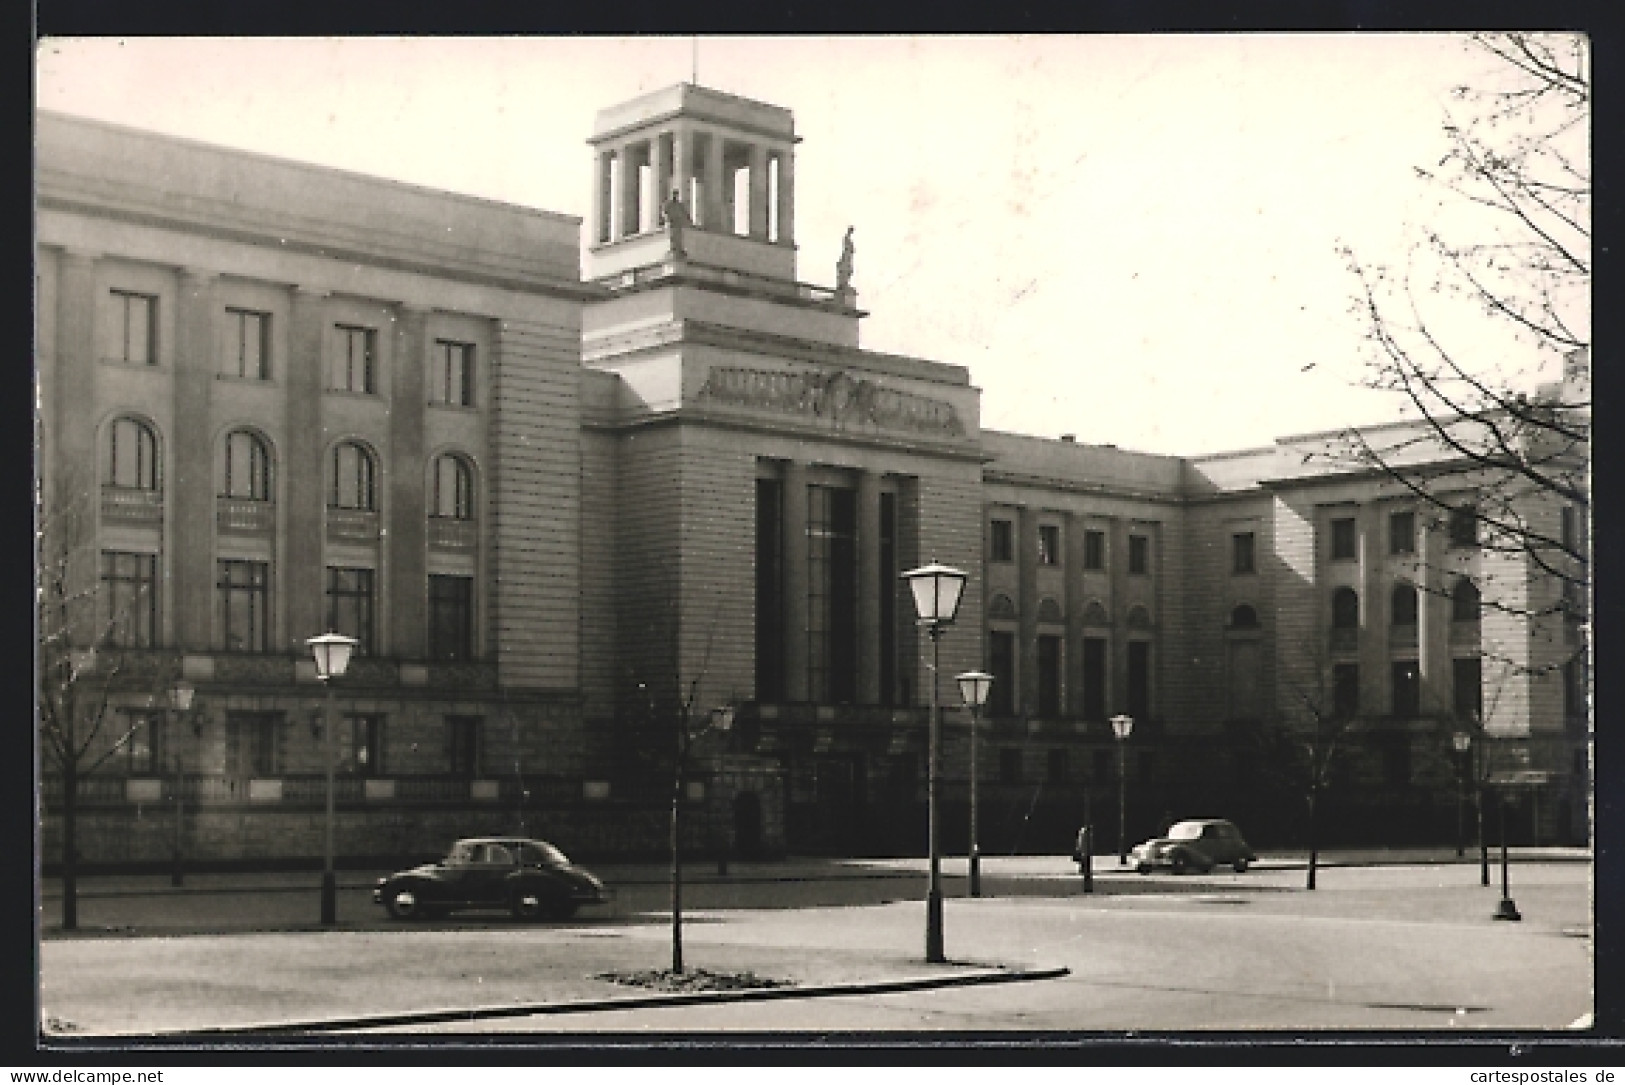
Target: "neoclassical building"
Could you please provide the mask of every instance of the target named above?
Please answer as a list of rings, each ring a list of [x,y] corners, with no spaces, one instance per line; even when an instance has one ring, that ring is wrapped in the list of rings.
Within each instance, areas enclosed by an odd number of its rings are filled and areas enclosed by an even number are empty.
[[[1302,730],[1307,703],[1356,721],[1327,832],[1374,843],[1447,838],[1458,798],[1449,734],[1470,718],[1533,783],[1516,791],[1515,831],[1527,840],[1585,839],[1589,797],[1582,641],[1574,622],[1479,606],[1477,591],[1557,592],[1530,568],[1504,568],[1387,477],[1313,456],[1325,434],[1219,456],[1180,458],[981,429],[978,391],[965,367],[863,349],[849,258],[828,287],[797,279],[795,125],[789,110],[684,83],[600,112],[591,138],[595,183],[590,221],[51,114],[38,116],[37,327],[42,571],[60,561],[77,603],[64,614],[85,683],[107,686],[110,708],[99,741],[120,746],[79,788],[81,855],[102,863],[309,861],[322,848],[324,695],[303,641],[330,628],[357,638],[360,653],[336,687],[338,852],[353,863],[435,851],[455,835],[523,829],[586,855],[650,854],[661,849],[677,728],[733,707],[735,727],[696,738],[685,793],[691,846],[743,853],[917,851],[923,848],[929,657],[899,573],[935,559],[971,574],[956,624],[941,640],[946,844],[962,848],[971,730],[950,675],[979,667],[996,676],[978,747],[984,850],[1062,850],[1087,807],[1106,825],[1126,784],[1131,836],[1169,815],[1235,815],[1262,843],[1293,841],[1296,797],[1261,759],[1258,732]],[[44,759],[44,860],[55,861],[62,783]],[[1122,749],[1106,721],[1123,713],[1136,721]],[[167,701],[180,681],[197,691],[185,713]],[[1547,513],[1578,532],[1573,509]]]

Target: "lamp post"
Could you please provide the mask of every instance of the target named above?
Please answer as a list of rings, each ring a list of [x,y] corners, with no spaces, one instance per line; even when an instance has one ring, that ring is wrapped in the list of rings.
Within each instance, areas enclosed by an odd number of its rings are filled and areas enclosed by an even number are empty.
[[[1464,856],[1464,823],[1465,785],[1468,769],[1468,755],[1471,748],[1472,734],[1465,730],[1457,730],[1452,737],[1452,743],[1456,756],[1456,780],[1457,784],[1456,805],[1456,855],[1459,859]]]
[[[978,732],[979,713],[988,698],[993,677],[985,672],[971,671],[956,676],[962,698],[971,713],[970,744],[970,785],[969,789],[970,809],[968,855],[970,896],[980,897],[980,861],[978,841]]]
[[[732,728],[736,709],[730,704],[710,710],[706,726],[696,733],[691,733],[689,727],[689,708],[686,704],[678,717],[677,746],[670,823],[670,864],[672,935],[672,973],[680,974],[684,971],[681,928],[681,897],[682,875],[680,841],[680,814],[687,758],[693,741],[710,730],[726,732]]]
[[[1126,813],[1126,743],[1132,732],[1134,722],[1132,716],[1120,714],[1111,718],[1111,724],[1118,748],[1119,808],[1119,865],[1126,865],[1127,857]]]
[[[334,871],[335,782],[334,777],[337,747],[332,680],[343,675],[358,641],[334,631],[306,640],[313,653],[318,679],[325,685],[325,814],[324,861],[321,887],[320,922],[326,926],[336,925],[336,881]]]
[[[180,887],[184,884],[183,861],[183,804],[182,791],[183,779],[178,736],[179,728],[174,728],[176,735],[175,744],[176,748],[172,756],[174,771],[173,791],[174,813],[174,836],[171,886]],[[181,717],[190,710],[195,689],[183,680],[177,683],[170,691],[171,709]]]
[[[1476,829],[1480,859],[1481,886],[1490,886],[1487,842],[1484,829],[1483,807],[1484,793],[1484,750],[1483,733],[1479,713],[1475,710],[1471,716],[1472,729],[1470,734],[1478,741],[1472,742],[1467,767],[1472,776],[1474,796]]]
[[[1500,843],[1501,896],[1494,919],[1499,920],[1519,921],[1522,917],[1509,893],[1509,873],[1508,846],[1506,830],[1506,806],[1505,785],[1496,791],[1498,811]]]
[[[911,587],[919,623],[927,628],[932,644],[932,672],[929,726],[928,777],[928,860],[929,870],[927,899],[926,960],[931,963],[944,962],[937,805],[940,751],[939,747],[940,713],[938,694],[939,640],[945,629],[955,618],[967,576],[963,571],[933,562],[900,575]]]

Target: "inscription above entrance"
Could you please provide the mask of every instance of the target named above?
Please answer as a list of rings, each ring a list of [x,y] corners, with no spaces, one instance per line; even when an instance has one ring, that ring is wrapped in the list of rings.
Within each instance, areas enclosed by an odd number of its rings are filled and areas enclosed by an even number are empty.
[[[843,371],[801,373],[733,367],[712,367],[696,398],[701,401],[824,418],[838,427],[857,424],[962,438],[966,432],[954,406],[944,401],[890,389],[868,379],[852,377]]]

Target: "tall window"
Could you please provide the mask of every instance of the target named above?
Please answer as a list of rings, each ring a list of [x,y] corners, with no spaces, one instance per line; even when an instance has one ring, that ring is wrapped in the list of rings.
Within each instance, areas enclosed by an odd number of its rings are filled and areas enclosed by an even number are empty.
[[[434,403],[461,406],[472,406],[474,402],[473,386],[474,374],[474,344],[441,340],[436,342],[434,371],[431,380],[430,401]]]
[[[446,717],[447,754],[446,759],[449,773],[454,776],[469,779],[478,777],[480,768],[482,718],[477,716],[450,715]]]
[[[1418,715],[1420,710],[1420,686],[1418,661],[1413,660],[1395,661],[1391,664],[1392,702],[1393,716],[1401,718],[1412,718]]]
[[[1052,525],[1040,525],[1038,529],[1038,559],[1041,564],[1054,566],[1061,563],[1061,552],[1060,530],[1058,526]]]
[[[374,570],[366,568],[329,567],[327,591],[327,628],[358,640],[356,652],[359,656],[375,652],[374,636]]]
[[[1414,513],[1407,511],[1392,513],[1389,518],[1389,552],[1394,555],[1415,553],[1415,520]]]
[[[1255,534],[1250,532],[1232,534],[1232,573],[1237,574],[1250,574],[1256,572],[1255,557]]]
[[[229,340],[225,356],[221,360],[220,372],[224,376],[263,381],[270,379],[269,352],[270,315],[262,312],[228,308],[226,322]]]
[[[1458,622],[1476,622],[1480,620],[1481,610],[1481,594],[1472,580],[1462,576],[1456,583],[1452,591],[1452,620]]]
[[[1016,708],[1015,685],[1016,678],[1015,635],[1007,631],[990,631],[989,636],[989,668],[993,681],[989,691],[988,716],[1004,718],[1014,716]]]
[[[1012,561],[1014,556],[1013,531],[1013,521],[996,519],[990,523],[990,560],[1004,562]]]
[[[375,354],[376,333],[372,328],[338,325],[336,346],[329,359],[328,386],[330,390],[372,394],[376,391]]]
[[[1105,533],[1097,530],[1086,530],[1084,534],[1084,550],[1083,561],[1085,570],[1098,571],[1105,569]]]
[[[1456,718],[1463,720],[1481,718],[1482,708],[1482,671],[1481,660],[1477,657],[1452,659],[1453,707]]]
[[[769,703],[783,701],[785,691],[784,670],[782,508],[782,484],[778,479],[760,478],[756,480],[755,589],[755,683],[757,700]]]
[[[1340,587],[1332,594],[1332,624],[1334,629],[1353,630],[1359,627],[1359,608],[1358,595],[1352,588]]]
[[[1037,640],[1038,662],[1038,701],[1037,710],[1040,717],[1055,718],[1061,716],[1062,690],[1062,638],[1054,635],[1040,635]]]
[[[121,417],[112,422],[108,432],[108,453],[106,483],[116,488],[154,491],[158,489],[157,452],[155,433],[145,424],[129,417]]]
[[[472,470],[466,460],[457,455],[447,454],[436,458],[434,465],[432,505],[432,516],[460,520],[474,519],[474,499]]]
[[[126,363],[150,365],[156,364],[155,336],[157,297],[113,289],[111,293],[114,309],[115,359]]]
[[[229,652],[264,652],[268,646],[268,562],[237,560],[223,560],[218,563],[217,588],[221,614],[222,647]]]
[[[1128,646],[1128,689],[1127,706],[1129,715],[1138,719],[1145,719],[1150,716],[1151,698],[1151,644],[1144,641],[1129,641]]]
[[[808,518],[808,676],[810,700],[821,703],[850,703],[856,699],[857,645],[856,568],[856,496],[853,490],[817,485],[807,486]]]
[[[123,752],[127,774],[133,776],[150,776],[160,774],[163,765],[162,736],[163,712],[152,710],[120,710],[119,715],[120,735],[125,737]]]
[[[224,487],[223,496],[258,501],[270,500],[269,456],[264,443],[256,434],[245,430],[237,430],[229,434],[225,442]]]
[[[102,627],[111,644],[129,648],[152,647],[157,643],[158,616],[157,593],[157,558],[156,554],[113,551],[102,551],[101,558]]]
[[[1359,712],[1359,666],[1353,663],[1338,663],[1332,667],[1333,689],[1333,715],[1341,720],[1351,718]]]
[[[1150,573],[1150,539],[1146,536],[1132,534],[1129,538],[1129,573],[1143,575]]]
[[[1331,538],[1331,559],[1335,561],[1356,559],[1358,548],[1356,520],[1352,518],[1338,518],[1330,520]]]
[[[345,720],[350,732],[350,756],[347,768],[356,775],[363,777],[376,777],[384,775],[384,716],[377,714],[346,714]]]
[[[1478,519],[1476,507],[1470,505],[1451,508],[1449,516],[1449,541],[1451,546],[1469,548],[1478,546]]]
[[[1086,720],[1106,720],[1107,639],[1097,637],[1085,637],[1083,643],[1083,713]]]
[[[332,476],[329,497],[329,506],[335,508],[371,511],[375,509],[374,461],[369,451],[358,443],[346,441],[336,446],[332,458]]]
[[[277,712],[229,711],[226,717],[228,765],[233,773],[240,776],[259,778],[275,777],[281,773],[282,714]]]
[[[1407,584],[1395,584],[1391,594],[1391,607],[1390,622],[1393,627],[1415,627],[1418,622],[1418,597],[1416,588]]]
[[[432,659],[448,661],[470,660],[474,656],[473,592],[474,580],[469,576],[429,575],[429,654]]]

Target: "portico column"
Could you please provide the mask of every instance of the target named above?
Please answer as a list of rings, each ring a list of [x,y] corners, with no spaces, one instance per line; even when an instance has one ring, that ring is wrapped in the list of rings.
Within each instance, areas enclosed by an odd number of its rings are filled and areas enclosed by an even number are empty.
[[[881,701],[880,663],[881,642],[880,599],[885,586],[880,583],[880,477],[874,471],[861,470],[857,478],[857,636],[857,659],[858,663],[857,698],[859,705],[878,705]]]
[[[753,145],[750,150],[749,201],[749,233],[752,238],[765,241],[768,236],[768,200],[767,149],[760,145]]]
[[[639,173],[633,145],[623,145],[618,151],[621,163],[621,222],[620,237],[629,237],[638,233],[640,228],[639,210],[640,206]]]
[[[281,575],[282,597],[286,608],[285,636],[301,649],[304,640],[325,630],[325,591],[324,536],[328,478],[323,469],[331,440],[323,423],[323,360],[325,292],[295,287],[291,304],[287,385],[288,418],[300,420],[302,439],[290,441],[284,451],[287,474],[286,499],[287,561]]]
[[[706,229],[724,233],[732,232],[732,223],[724,220],[724,199],[723,138],[720,131],[712,134],[708,144],[706,160],[703,166],[703,198],[705,206],[704,225]]]
[[[166,541],[166,562],[173,585],[171,597],[175,619],[173,633],[178,648],[202,651],[210,646],[213,577],[214,465],[210,411],[217,346],[215,331],[216,275],[187,268],[179,276],[173,387],[174,473],[170,495],[174,529]]]
[[[783,511],[785,676],[786,701],[805,702],[809,697],[807,666],[808,661],[807,538],[807,473],[805,465],[787,461],[784,468]]]
[[[675,153],[676,133],[667,131],[657,134],[652,141],[652,166],[654,177],[654,187],[653,198],[656,212],[655,218],[657,227],[661,220],[660,212],[671,195],[674,184],[673,158]]]
[[[595,157],[595,175],[592,190],[593,202],[594,242],[605,243],[613,240],[612,227],[613,216],[612,212],[614,197],[612,186],[614,151],[600,151]]]
[[[677,189],[692,221],[698,224],[699,220],[698,210],[694,205],[692,180],[694,176],[693,132],[685,128],[679,128],[672,132],[672,175],[671,186]]]
[[[787,148],[777,154],[778,168],[777,202],[778,208],[778,244],[791,244],[794,240],[794,181],[793,152]]]

